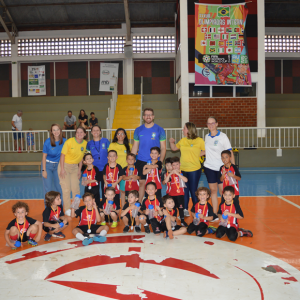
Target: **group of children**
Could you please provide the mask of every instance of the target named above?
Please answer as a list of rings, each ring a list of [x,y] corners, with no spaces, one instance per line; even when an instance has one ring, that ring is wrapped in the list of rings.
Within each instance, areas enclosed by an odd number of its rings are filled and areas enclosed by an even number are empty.
[[[143,167],[143,173],[146,177],[145,197],[140,205],[139,200],[139,182],[140,176],[135,166],[135,155],[130,152],[127,156],[127,166],[123,169],[117,162],[117,152],[113,150],[108,152],[108,162],[103,168],[104,192],[105,198],[100,201],[99,184],[101,173],[93,164],[93,156],[89,153],[85,154],[83,160],[86,167],[83,173],[85,192],[82,198],[84,206],[80,206],[73,203],[71,207],[71,218],[78,217],[79,221],[78,226],[74,228],[72,232],[75,237],[82,241],[83,245],[88,245],[94,241],[102,243],[106,241],[106,235],[109,229],[107,223],[112,222],[111,228],[118,227],[119,218],[121,218],[125,226],[123,230],[124,234],[134,229],[139,234],[142,224],[146,233],[151,233],[150,225],[155,236],[162,234],[171,239],[175,236],[187,233],[191,234],[195,231],[196,236],[202,237],[206,234],[216,234],[217,239],[227,236],[233,242],[239,237],[244,236],[253,237],[252,232],[239,227],[238,220],[243,218],[244,216],[239,204],[239,187],[238,182],[241,178],[238,168],[230,162],[231,152],[227,150],[222,152],[222,160],[224,164],[220,169],[220,178],[223,183],[223,191],[219,208],[216,215],[209,201],[211,194],[210,190],[205,187],[198,188],[195,193],[199,201],[193,204],[191,211],[193,221],[188,225],[184,219],[184,198],[186,177],[181,174],[179,157],[167,158],[165,162],[166,170],[163,181],[161,181],[162,164],[159,160],[160,148],[154,146],[150,151],[151,160]],[[43,211],[43,223],[28,217],[29,207],[25,202],[18,202],[11,208],[16,218],[10,222],[4,235],[8,245],[14,249],[27,240],[32,246],[36,246],[41,237],[42,230],[46,231],[45,241],[49,241],[51,237],[64,238],[63,230],[68,227],[68,216],[64,215],[59,192],[50,191],[45,195],[47,208]],[[125,188],[126,200],[121,212],[120,193],[119,184],[122,179],[126,181]],[[209,225],[209,222],[220,222],[218,228]],[[162,197],[162,184],[166,185],[166,195]],[[179,214],[180,224],[176,223]],[[90,234],[94,235],[92,239]]]

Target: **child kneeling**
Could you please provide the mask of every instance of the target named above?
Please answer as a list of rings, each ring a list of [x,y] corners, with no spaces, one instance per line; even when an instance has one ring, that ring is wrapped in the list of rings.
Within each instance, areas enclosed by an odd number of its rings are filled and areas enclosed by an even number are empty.
[[[121,215],[121,218],[125,226],[123,230],[123,233],[127,233],[130,229],[129,225],[130,227],[131,225],[131,230],[133,230],[133,226],[135,226],[135,231],[139,233],[141,230],[139,226],[140,222],[139,218],[140,214],[139,209],[140,211],[140,203],[138,203],[139,197],[139,192],[135,190],[133,190],[128,192],[128,200],[123,207]],[[137,210],[137,212],[136,216],[133,216],[134,212],[136,212]]]
[[[85,206],[82,206],[77,209],[71,208],[71,218],[79,217],[79,223],[77,227],[72,230],[73,235],[78,239],[81,240],[83,245],[86,246],[90,244],[94,241],[103,243],[107,240],[105,236],[107,233],[109,228],[106,226],[97,225],[97,223],[101,221],[101,216],[100,218],[99,210],[95,202],[95,197],[93,193],[86,192],[82,197]],[[90,234],[94,234],[96,235],[92,238],[89,237]]]

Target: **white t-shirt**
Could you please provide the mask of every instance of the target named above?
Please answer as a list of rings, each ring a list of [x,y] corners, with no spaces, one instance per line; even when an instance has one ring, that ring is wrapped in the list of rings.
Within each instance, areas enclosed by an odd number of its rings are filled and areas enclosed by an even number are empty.
[[[16,114],[15,114],[12,119],[12,122],[13,120],[15,125],[19,131],[22,131],[22,117],[20,117]],[[12,125],[12,129],[14,130],[15,129]]]
[[[223,163],[221,159],[221,152],[225,150],[232,150],[232,147],[227,135],[219,131],[218,131],[217,135],[212,137],[210,133],[205,135],[205,143],[206,159],[204,163],[205,167],[215,171],[219,171],[221,166],[223,165]]]

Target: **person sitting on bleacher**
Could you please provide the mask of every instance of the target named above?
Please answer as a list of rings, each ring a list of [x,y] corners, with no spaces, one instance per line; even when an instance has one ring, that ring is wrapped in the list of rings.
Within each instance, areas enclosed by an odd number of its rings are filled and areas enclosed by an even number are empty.
[[[72,111],[69,110],[68,113],[68,115],[64,117],[64,123],[63,130],[74,130],[72,129],[76,130],[77,126],[76,125],[76,118],[73,114],[72,116]]]

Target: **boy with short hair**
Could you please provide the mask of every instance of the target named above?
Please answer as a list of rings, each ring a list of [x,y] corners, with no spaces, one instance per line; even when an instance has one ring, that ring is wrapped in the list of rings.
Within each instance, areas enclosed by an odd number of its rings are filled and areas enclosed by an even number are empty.
[[[173,199],[176,205],[179,209],[179,213],[181,222],[181,225],[186,227],[188,226],[186,222],[184,220],[184,188],[180,182],[184,183],[188,181],[186,177],[181,174],[180,167],[180,158],[178,157],[174,157],[172,158],[171,159],[172,171],[166,176],[165,181],[169,181],[171,183],[169,195],[172,196]]]
[[[171,158],[169,157],[165,159],[165,163],[166,173],[165,172],[164,177],[163,184],[166,185],[167,185],[166,190],[166,194],[169,194],[171,187],[171,183],[168,178],[168,180],[166,180],[166,178],[172,170],[172,167]]]
[[[64,238],[66,237],[62,232],[68,225],[68,218],[64,215],[63,208],[61,202],[60,193],[55,191],[51,191],[46,193],[45,197],[46,201],[46,207],[43,213],[43,229],[46,233],[44,240],[46,241],[50,241],[51,237]]]
[[[221,158],[224,165],[220,167],[219,173],[220,179],[223,183],[223,193],[226,186],[232,186],[234,189],[235,195],[234,199],[235,203],[239,203],[239,182],[241,179],[241,175],[236,165],[232,164],[231,161],[231,152],[228,150],[224,150],[221,154]],[[225,202],[223,195],[222,195],[221,199],[221,203]]]
[[[141,230],[139,226],[140,222],[139,217],[140,213],[138,210],[138,215],[134,218],[132,215],[132,211],[136,209],[137,209],[136,203],[138,202],[139,198],[139,192],[136,190],[132,190],[128,192],[128,200],[123,207],[121,215],[121,218],[125,226],[123,230],[123,233],[127,233],[130,229],[130,225],[132,230],[134,225],[135,227],[135,231],[139,233]]]
[[[114,201],[119,208],[120,208],[120,188],[119,183],[121,182],[123,175],[123,171],[122,167],[118,164],[116,162],[118,155],[117,157],[117,152],[114,150],[110,150],[108,153],[108,163],[104,166],[103,171],[103,177],[105,186],[104,189],[104,193],[106,190],[106,188],[110,187],[114,188],[115,192]],[[101,199],[104,200],[106,199]]]
[[[162,218],[158,212],[162,213],[161,209],[163,206],[161,199],[157,198],[156,194],[157,192],[156,186],[155,182],[151,181],[147,183],[146,188],[146,192],[148,196],[146,199],[145,197],[141,206],[141,210],[142,214],[140,216],[140,221],[144,226],[145,231],[146,233],[150,233],[149,224],[151,224],[152,229],[154,233],[159,235],[160,231],[159,224],[162,219]],[[150,219],[149,218],[149,205],[152,205],[154,208],[154,218]]]
[[[106,226],[97,225],[97,223],[101,221],[101,218],[99,213],[99,209],[95,202],[95,198],[94,194],[86,192],[82,197],[85,206],[80,206],[76,211],[72,206],[71,211],[71,218],[79,217],[79,224],[72,231],[73,235],[78,239],[81,240],[83,245],[86,246],[90,244],[94,241],[103,243],[107,240],[105,236],[107,233],[109,228]],[[95,234],[94,238],[89,237],[90,234]]]
[[[244,236],[249,237],[253,237],[253,233],[249,230],[246,230],[242,228],[239,228],[238,220],[244,218],[244,216],[239,204],[239,203],[234,201],[235,192],[233,186],[228,186],[224,188],[223,193],[225,201],[224,203],[220,203],[219,208],[218,215],[220,220],[220,224],[216,232],[216,238],[222,238],[227,235],[230,241],[236,241],[237,238]],[[229,216],[225,221],[223,218],[223,216]],[[226,227],[221,225],[227,223]]]
[[[90,113],[91,118],[89,120],[89,127],[90,129],[94,126],[98,125],[98,120],[95,116],[95,113],[93,112]]]
[[[187,231],[191,235],[195,230],[196,236],[202,237],[206,234],[211,234],[216,232],[216,228],[212,226],[207,226],[209,225],[209,221],[212,221],[215,215],[214,215],[212,206],[208,202],[209,199],[211,195],[211,190],[205,187],[199,187],[195,193],[197,198],[199,199],[199,202],[195,203],[192,208],[191,211],[193,218],[196,219],[196,213],[200,213],[200,222],[197,226],[193,222],[189,224]]]
[[[128,165],[123,169],[123,179],[125,182],[125,193],[126,201],[130,191],[134,190],[138,191],[139,189],[139,183],[140,177],[138,173],[138,169],[135,168],[136,156],[136,155],[132,153],[128,153],[127,156],[126,160]],[[132,173],[132,175],[128,175],[131,173]]]
[[[161,191],[162,187],[161,182],[161,178],[162,162],[157,159],[160,157],[160,152],[161,152],[159,147],[152,147],[150,150],[151,164],[149,160],[148,164],[143,167],[143,175],[146,175],[146,185],[150,182],[154,182],[156,185],[156,196],[160,201],[161,199]],[[147,193],[146,191],[145,195],[146,199],[148,197]]]
[[[27,243],[33,246],[36,246],[40,240],[42,231],[42,223],[38,221],[27,216],[29,212],[29,206],[24,202],[19,201],[12,206],[12,211],[16,218],[11,221],[7,226],[5,233],[5,239],[8,245],[14,250],[20,246],[20,243],[29,242]]]
[[[160,228],[161,232],[164,232],[164,238],[170,237],[168,238],[173,239],[173,236],[183,235],[187,231],[185,227],[180,226],[176,224],[177,213],[177,209],[175,205],[175,201],[173,199],[170,195],[166,195],[162,198],[162,202],[164,206],[160,215],[164,216],[164,218],[160,223]]]
[[[118,217],[120,208],[119,203],[120,202],[115,202],[116,196],[115,192],[115,188],[111,187],[107,187],[105,191],[105,198],[102,202],[100,208],[101,225],[105,226],[107,221],[108,222],[109,221],[109,217],[111,218],[113,222],[111,226],[111,228],[116,228],[118,224]],[[112,208],[111,206],[110,212],[107,212],[106,208],[109,203],[107,202],[112,201],[113,201]]]
[[[96,166],[93,165],[94,160],[92,154],[90,153],[86,153],[83,158],[83,162],[86,166],[85,171],[84,169],[83,174],[87,174],[86,175],[87,180],[84,182],[85,188],[84,192],[87,193],[92,193],[94,196],[95,202],[98,207],[101,205],[100,200],[99,183],[101,180],[101,174],[99,170]]]

